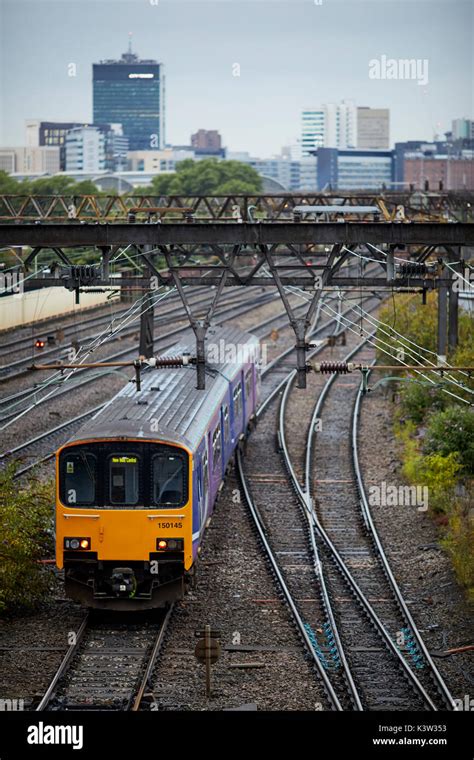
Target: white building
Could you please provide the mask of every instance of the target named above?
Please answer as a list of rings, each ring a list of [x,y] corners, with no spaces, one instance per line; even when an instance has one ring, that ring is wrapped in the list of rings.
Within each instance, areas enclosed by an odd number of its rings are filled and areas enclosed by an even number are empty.
[[[301,140],[302,156],[308,156],[319,147],[345,149],[353,148],[364,149],[389,149],[389,109],[374,109],[367,107],[357,107],[351,100],[343,101],[339,104],[332,103],[324,104],[319,109],[307,109],[302,112],[301,121]]]
[[[380,109],[365,107],[357,107],[357,148],[363,150],[387,150],[389,147],[389,109]]]
[[[21,173],[50,174],[54,174],[58,172],[60,168],[60,148],[47,146],[35,147],[21,146],[23,147],[10,147],[0,148],[0,169],[10,174]]]
[[[177,163],[186,159],[198,160],[200,158],[196,156],[194,149],[190,147],[189,149],[185,148],[166,148],[162,150],[144,150],[128,151],[128,170],[135,172],[139,171],[148,172],[171,172],[175,171]]]
[[[301,123],[301,139],[302,157],[310,156],[312,151],[320,147],[327,147],[343,149],[356,146],[357,138],[357,109],[353,101],[343,101],[339,104],[329,103],[317,109],[307,109],[302,112]]]
[[[248,153],[242,152],[227,152],[227,160],[235,160],[249,165],[257,171],[262,177],[270,179],[281,185],[284,190],[291,191],[300,191],[304,190],[315,191],[317,187],[317,161],[316,157],[312,156],[305,157],[299,160],[294,160],[277,156],[272,158],[264,159],[252,157]]]
[[[70,130],[67,134],[65,143],[66,151],[66,171],[74,171],[97,172],[101,171],[105,169],[105,139],[104,135],[98,128],[92,127],[78,127]]]

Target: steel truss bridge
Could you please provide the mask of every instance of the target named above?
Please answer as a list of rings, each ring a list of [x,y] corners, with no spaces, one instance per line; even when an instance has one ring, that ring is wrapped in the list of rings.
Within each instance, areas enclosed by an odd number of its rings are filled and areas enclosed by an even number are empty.
[[[126,221],[130,215],[135,213],[142,217],[153,214],[152,209],[161,209],[162,218],[185,215],[209,221],[216,221],[239,216],[244,221],[252,221],[258,218],[269,221],[285,220],[291,217],[294,208],[299,205],[326,206],[329,214],[333,205],[356,206],[377,206],[384,221],[395,220],[398,208],[402,205],[404,214],[412,221],[474,221],[474,191],[454,192],[391,192],[377,193],[364,191],[344,192],[339,193],[231,195],[225,196],[199,195],[190,196],[94,195],[73,196],[55,195],[50,196],[0,195],[0,222],[37,221],[61,221],[70,217],[86,221]]]

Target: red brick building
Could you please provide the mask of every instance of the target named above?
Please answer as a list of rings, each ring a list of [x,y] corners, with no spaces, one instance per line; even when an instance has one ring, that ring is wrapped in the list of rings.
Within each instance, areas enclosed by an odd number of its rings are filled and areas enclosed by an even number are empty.
[[[191,145],[195,150],[197,152],[213,154],[214,153],[218,154],[222,151],[221,136],[217,130],[207,130],[201,129],[191,136]]]
[[[440,188],[440,181],[444,190],[453,190],[474,189],[474,159],[449,157],[435,158],[414,157],[404,159],[404,179],[407,184],[414,185],[415,189],[424,189],[425,183],[429,182],[429,188],[433,190]]]

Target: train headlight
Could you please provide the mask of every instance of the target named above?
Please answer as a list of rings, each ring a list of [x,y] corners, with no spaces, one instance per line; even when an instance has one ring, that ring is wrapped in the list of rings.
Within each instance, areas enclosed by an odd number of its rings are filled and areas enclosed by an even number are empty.
[[[86,537],[69,537],[64,539],[64,549],[76,551],[77,550],[89,550],[91,546],[91,542],[90,538]]]
[[[182,538],[170,538],[168,539],[157,539],[156,545],[158,551],[183,551],[183,543],[184,543]]]

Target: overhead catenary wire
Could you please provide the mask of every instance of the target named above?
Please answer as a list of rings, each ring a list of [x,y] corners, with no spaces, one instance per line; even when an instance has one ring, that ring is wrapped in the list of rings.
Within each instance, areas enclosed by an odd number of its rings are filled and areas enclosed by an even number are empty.
[[[395,341],[399,343],[402,350],[407,353],[419,363],[427,362],[436,367],[436,363],[432,361],[421,353],[402,343],[405,338],[391,327],[384,322],[368,312],[358,304],[355,306],[349,307],[354,311],[357,307],[364,316],[368,322],[390,338],[393,337],[390,332],[394,332],[400,337]],[[450,377],[449,370],[458,372],[464,376],[470,377],[469,373],[457,368],[446,364],[446,377]],[[456,378],[451,378],[453,383],[458,384],[459,386],[467,389],[464,384],[459,382]],[[429,351],[430,354],[438,355],[433,352]],[[423,352],[423,347],[418,346]],[[468,391],[474,394],[474,391]],[[387,327],[388,331],[383,328]]]
[[[389,356],[396,361],[406,367],[408,362],[403,361],[379,344],[388,345],[391,349],[391,345],[387,343],[379,338],[370,339],[370,334],[364,327],[364,331],[367,336],[367,342],[375,348]],[[359,335],[359,329],[354,329],[354,327],[358,327],[356,322],[350,320],[346,317],[342,315],[342,319],[347,322],[346,328],[358,335]],[[442,387],[441,391],[453,397],[462,402],[470,405],[470,402],[447,389]],[[433,385],[438,385],[438,382],[429,377],[425,379]],[[324,304],[322,308],[329,312],[333,311],[329,305]],[[420,376],[423,374],[414,370]],[[453,382],[447,378],[448,382]],[[448,365],[446,369],[450,369]],[[466,390],[463,386],[462,390]]]
[[[368,337],[368,343],[369,343],[404,366],[408,366],[407,363],[401,360],[395,355],[382,346],[385,345],[392,349],[392,346],[382,339],[376,337],[373,341],[370,337],[369,331],[359,326],[355,321],[348,318],[347,316],[341,315],[341,318],[344,322],[346,327],[357,335],[365,333]],[[470,402],[458,395],[453,393],[446,388],[441,388],[441,391],[451,396],[464,403],[470,404]],[[328,304],[324,303],[322,307],[325,312],[328,316],[336,314],[335,310]],[[438,385],[438,382],[429,377],[425,377],[427,381],[434,385]],[[447,377],[446,380],[457,387],[460,387],[458,383]],[[290,291],[297,290],[293,286],[289,286],[285,289]],[[304,291],[300,291],[305,298],[309,300]],[[448,371],[451,369],[448,364],[445,369]],[[463,384],[461,387],[463,391],[467,390]],[[419,371],[417,374],[422,375]]]

